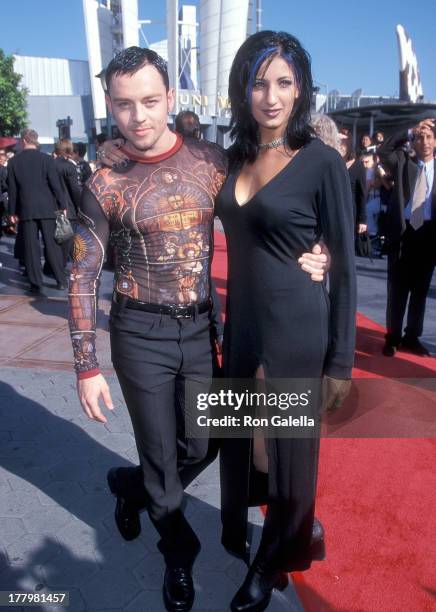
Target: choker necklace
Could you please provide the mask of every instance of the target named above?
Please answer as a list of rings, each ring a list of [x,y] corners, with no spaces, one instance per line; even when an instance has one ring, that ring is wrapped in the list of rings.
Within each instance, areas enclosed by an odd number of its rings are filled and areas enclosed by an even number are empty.
[[[261,143],[258,145],[260,150],[261,149],[273,149],[278,147],[284,144],[286,140],[284,136],[271,141],[266,143]]]

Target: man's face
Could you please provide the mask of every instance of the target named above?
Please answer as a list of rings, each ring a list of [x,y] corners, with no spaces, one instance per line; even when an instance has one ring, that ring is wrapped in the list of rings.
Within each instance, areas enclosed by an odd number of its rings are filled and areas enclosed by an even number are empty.
[[[132,75],[116,75],[111,78],[109,95],[106,100],[121,133],[134,149],[143,152],[154,148],[167,130],[167,116],[173,107],[174,101],[172,89],[167,92],[162,76],[153,65],[146,65]]]
[[[425,127],[421,127],[415,134],[413,141],[413,147],[419,159],[425,162],[430,161],[434,156],[434,149],[436,146],[436,138],[432,129]]]
[[[5,165],[7,160],[7,158],[5,150],[1,149],[0,150],[0,165]]]

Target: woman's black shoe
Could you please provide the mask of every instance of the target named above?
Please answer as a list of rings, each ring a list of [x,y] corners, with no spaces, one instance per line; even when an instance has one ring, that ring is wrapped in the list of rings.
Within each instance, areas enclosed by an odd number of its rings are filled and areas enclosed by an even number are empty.
[[[117,500],[115,511],[115,521],[121,535],[125,540],[130,541],[138,537],[141,531],[140,515],[137,505],[128,500],[122,496],[118,489],[117,482],[117,468],[111,468],[107,475],[108,484],[112,494],[116,496]]]
[[[262,612],[268,607],[271,597],[273,589],[284,590],[288,584],[288,575],[279,570],[272,571],[267,569],[266,564],[255,561],[250,568],[244,581],[241,587],[231,602],[231,612]]]
[[[326,553],[324,535],[324,529],[320,521],[315,517],[314,520],[312,532],[311,547],[311,556],[312,560],[321,561],[326,558]]]
[[[192,608],[195,596],[195,592],[192,579],[191,568],[185,567],[179,567],[173,568],[167,567],[165,573],[163,587],[163,597],[166,609],[170,612],[188,612]]]

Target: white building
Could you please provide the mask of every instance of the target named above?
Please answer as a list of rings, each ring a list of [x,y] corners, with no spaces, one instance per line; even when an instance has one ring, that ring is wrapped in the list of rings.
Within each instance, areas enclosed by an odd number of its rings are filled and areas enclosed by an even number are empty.
[[[100,80],[97,76],[105,68],[116,53],[126,47],[139,45],[138,14],[138,0],[83,0],[83,9],[87,44],[89,68],[94,114],[97,131],[101,131],[101,119],[106,120],[107,113],[103,88]]]
[[[38,132],[40,142],[45,150],[51,150],[53,144],[58,137],[59,131],[56,125],[58,121],[71,120],[70,133],[72,140],[88,142],[93,126],[93,113],[88,63],[84,61],[57,58],[37,57],[14,55],[14,71],[22,75],[21,85],[28,89],[28,107],[29,125]]]

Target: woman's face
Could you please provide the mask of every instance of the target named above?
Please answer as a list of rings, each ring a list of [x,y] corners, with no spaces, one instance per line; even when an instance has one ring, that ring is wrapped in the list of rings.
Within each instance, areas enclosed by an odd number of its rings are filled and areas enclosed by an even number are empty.
[[[371,146],[371,139],[368,135],[364,135],[362,138],[361,143],[362,147],[366,147],[364,148]]]
[[[285,131],[296,100],[299,94],[293,69],[282,57],[275,56],[265,71],[268,59],[260,68],[253,84],[252,97],[252,114],[261,131],[270,131],[273,136],[282,135]]]

